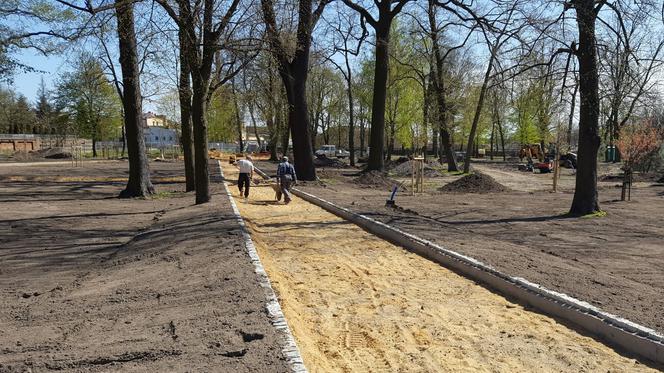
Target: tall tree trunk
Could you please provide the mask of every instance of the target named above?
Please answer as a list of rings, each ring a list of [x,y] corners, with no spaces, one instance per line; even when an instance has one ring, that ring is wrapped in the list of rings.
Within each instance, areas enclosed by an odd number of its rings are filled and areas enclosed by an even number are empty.
[[[195,166],[195,178],[196,204],[208,203],[211,199],[209,187],[208,147],[207,132],[207,104],[206,100],[208,87],[208,81],[199,77],[194,77],[193,80],[192,117],[193,127]]]
[[[125,156],[126,148],[126,142],[127,144],[126,138],[125,123],[124,114],[123,112],[122,119],[123,117],[123,122],[121,131],[122,139],[121,137],[122,143],[122,148],[121,157],[123,157]]]
[[[275,119],[276,125],[278,129],[278,136],[283,156],[287,156],[290,137],[290,129],[289,124],[287,119],[284,115],[284,106],[280,103],[275,106]]]
[[[388,136],[388,143],[386,157],[385,157],[387,162],[391,161],[392,156],[394,151],[394,146],[395,128],[395,124],[394,120],[390,119],[389,122],[389,126],[390,130]]]
[[[428,116],[429,118],[428,109],[428,92],[426,82],[426,80],[422,82],[423,84],[423,100],[424,106],[423,104],[422,121],[422,126],[424,134],[424,143],[422,148],[423,156],[426,163],[427,157],[428,131]]]
[[[272,74],[269,74],[268,79],[268,92],[270,93],[269,97],[275,99],[270,99],[268,103],[268,110],[266,122],[268,129],[269,135],[270,161],[278,161],[277,147],[279,136],[279,123],[277,111],[278,110],[275,101],[278,97],[275,92],[272,78]]]
[[[439,157],[440,163],[443,163],[443,152],[448,166],[448,172],[454,172],[458,171],[458,165],[451,144],[449,128],[447,121],[447,109],[443,63],[444,62],[441,53],[438,38],[438,29],[435,12],[435,5],[433,0],[429,0],[429,8],[428,15],[431,32],[432,47],[434,56],[435,65],[435,69],[432,69],[433,86],[435,91],[437,105],[438,123],[438,129],[441,141],[441,147]]]
[[[322,132],[324,143],[325,145],[330,144],[330,137],[329,133],[330,131],[331,116],[329,112],[329,110],[324,116],[322,119],[323,123],[322,124]]]
[[[376,28],[375,67],[375,73],[373,93],[373,104],[371,120],[369,161],[368,159],[367,170],[375,170],[382,171],[384,168],[384,149],[385,117],[387,86],[387,82],[389,70],[389,34],[391,21],[379,20]]]
[[[490,75],[495,58],[496,52],[495,48],[491,47],[491,53],[488,65],[485,74],[482,86],[481,87],[479,97],[470,131],[466,148],[466,154],[464,164],[464,173],[469,173],[470,169],[471,157],[478,124],[480,119],[482,109],[488,85]]]
[[[306,81],[308,73],[308,62],[302,66],[298,64],[297,71],[293,71],[289,74],[281,74],[286,89],[288,104],[288,119],[291,137],[293,144],[293,156],[295,169],[299,180],[315,180],[316,176],[315,167],[313,161],[313,150],[311,139],[310,128],[306,95]]]
[[[494,158],[494,139],[496,123],[495,125],[495,118],[492,122],[492,127],[490,137],[490,159],[493,160]]]
[[[231,84],[231,88],[233,97],[233,101],[235,112],[235,117],[238,139],[238,141],[240,152],[245,152],[245,146],[243,138],[243,129],[241,117],[240,112],[240,108],[238,100],[237,93],[235,86],[235,79],[232,79]]]
[[[127,2],[116,0],[115,5],[119,43],[120,62],[121,66],[124,91],[123,98],[123,104],[129,163],[129,176],[127,186],[120,194],[121,198],[140,197],[145,197],[155,192],[151,182],[145,143],[143,127],[141,123],[142,107],[142,99],[140,89],[139,72],[136,37],[134,25],[133,2]]]
[[[248,109],[249,109],[250,117],[252,124],[254,132],[254,133],[259,150],[263,149],[262,148],[262,142],[260,138],[257,126],[256,118],[255,117],[253,104],[250,103]]]
[[[500,117],[500,113],[497,113],[496,120],[497,118],[497,126],[500,138],[501,144],[503,161],[506,161],[505,143],[504,132],[501,119]]]
[[[599,128],[599,84],[597,64],[595,26],[596,19],[595,4],[593,0],[575,1],[577,23],[579,32],[579,44],[577,54],[579,62],[580,119],[579,124],[579,143],[575,192],[570,211],[571,215],[587,215],[601,210],[598,201],[597,178],[597,154],[600,143]]]
[[[290,139],[290,127],[288,121],[284,121],[282,117],[281,122],[282,120],[281,131],[281,144],[283,156],[285,156],[288,154],[288,150]]]
[[[97,141],[94,135],[92,138],[92,156],[93,158],[97,158]]]
[[[572,146],[572,142],[573,122],[575,110],[576,97],[579,85],[579,83],[575,82],[574,90],[571,97],[571,103],[570,114],[568,119],[567,138],[567,142],[569,146],[571,152]]]
[[[362,107],[360,107],[360,116],[361,114],[360,123],[360,157],[364,157],[365,150],[365,146],[366,126],[364,116],[362,113]]]
[[[186,192],[195,191],[194,151],[193,146],[193,132],[191,116],[191,102],[192,98],[190,74],[190,68],[184,48],[188,48],[185,33],[180,29],[179,34],[180,53],[179,51],[180,72],[179,79],[179,97],[181,128],[181,142],[184,155],[184,162],[186,186]]]
[[[278,132],[275,127],[277,126],[274,121],[274,117],[271,113],[266,120],[266,124],[268,128],[269,136],[269,142],[268,144],[270,152],[270,161],[277,161],[278,159],[277,149],[278,139]]]
[[[354,102],[352,90],[352,72],[349,60],[347,54],[345,54],[345,59],[347,74],[347,92],[349,107],[349,124],[348,143],[350,163],[351,166],[355,166],[355,129],[354,106]]]
[[[317,110],[314,116],[313,123],[313,132],[311,138],[312,136],[312,148],[315,149],[317,148],[317,139],[318,131],[320,120],[321,113]]]
[[[267,30],[267,34],[272,53],[279,65],[278,70],[286,91],[288,106],[288,117],[293,146],[293,155],[295,169],[299,180],[315,180],[317,175],[313,161],[313,150],[306,94],[306,84],[309,68],[309,54],[311,46],[312,34],[315,25],[327,2],[319,2],[316,11],[312,10],[312,2],[304,0],[298,1],[298,20],[296,38],[296,50],[291,59],[279,36],[274,8],[274,1],[261,0],[261,7],[263,11],[263,16]]]

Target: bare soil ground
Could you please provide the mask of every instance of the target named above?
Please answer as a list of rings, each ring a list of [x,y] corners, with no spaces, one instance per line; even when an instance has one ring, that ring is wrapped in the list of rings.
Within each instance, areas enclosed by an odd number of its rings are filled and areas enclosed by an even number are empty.
[[[389,196],[389,188],[361,188],[353,182],[355,170],[339,170],[324,169],[319,171],[324,185],[308,184],[299,186],[304,190],[427,239],[480,260],[514,276],[518,276],[593,304],[605,310],[664,333],[664,196],[664,184],[645,182],[635,183],[631,202],[620,202],[619,181],[600,182],[600,205],[607,213],[605,217],[585,218],[570,218],[563,215],[570,209],[575,179],[571,170],[563,169],[558,193],[551,193],[551,174],[535,174],[516,171],[514,165],[486,163],[474,166],[511,190],[506,192],[485,194],[442,193],[438,188],[461,177],[451,176],[425,179],[425,194],[415,196],[405,193],[397,193],[397,209],[385,207],[385,201]],[[599,169],[605,174],[617,172],[617,166],[601,164]],[[272,164],[263,161],[262,166],[270,170],[275,169]],[[400,179],[407,186],[411,179]]]
[[[182,163],[150,163],[158,194],[152,199],[121,200],[116,197],[125,184],[119,180],[126,176],[127,162],[86,163],[82,168],[71,168],[66,162],[43,165],[0,165],[0,340],[0,372],[45,372],[49,371],[104,372],[126,371],[137,372],[287,372],[275,332],[265,312],[265,298],[245,250],[239,229],[231,213],[228,197],[221,193],[221,184],[214,184],[213,203],[193,206],[194,196],[183,192],[184,184],[170,181],[183,177]]]
[[[603,344],[569,329],[555,320],[523,308],[432,262],[382,240],[354,225],[298,198],[287,205],[274,201],[274,191],[265,184],[253,188],[248,202],[238,198],[238,207],[250,227],[260,256],[274,286],[307,366],[313,372],[617,372],[652,371],[649,367],[618,354]],[[226,164],[224,174],[231,180],[236,179],[237,169]],[[231,188],[233,195],[239,197],[237,189]]]

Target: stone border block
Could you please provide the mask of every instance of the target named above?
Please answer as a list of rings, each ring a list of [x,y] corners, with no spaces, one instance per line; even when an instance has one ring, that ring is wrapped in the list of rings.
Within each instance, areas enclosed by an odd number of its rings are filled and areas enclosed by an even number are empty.
[[[604,311],[586,302],[581,301],[562,293],[553,291],[524,279],[507,275],[490,266],[470,257],[445,248],[437,244],[352,211],[293,187],[293,193],[299,197],[363,228],[369,232],[451,269],[468,278],[479,282],[503,294],[514,298],[523,304],[531,306],[541,312],[565,320],[586,331],[598,336],[610,345],[615,345],[635,355],[660,364],[664,364],[664,336],[651,329]]]
[[[308,373],[299,350],[292,334],[270,281],[257,252],[248,229],[226,184],[224,181],[223,172],[220,161],[216,161],[222,178],[221,182],[228,197],[235,217],[242,231],[245,247],[253,265],[260,284],[264,291],[266,299],[266,309],[273,326],[281,337],[281,349],[292,372],[297,373]]]

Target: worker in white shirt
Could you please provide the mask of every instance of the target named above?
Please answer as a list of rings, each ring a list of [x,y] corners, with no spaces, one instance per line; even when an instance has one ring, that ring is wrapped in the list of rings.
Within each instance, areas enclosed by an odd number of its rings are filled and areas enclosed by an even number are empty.
[[[244,195],[245,199],[249,197],[250,186],[254,171],[254,167],[251,156],[247,155],[246,159],[238,160],[235,165],[239,168],[238,186],[241,196],[244,190]]]

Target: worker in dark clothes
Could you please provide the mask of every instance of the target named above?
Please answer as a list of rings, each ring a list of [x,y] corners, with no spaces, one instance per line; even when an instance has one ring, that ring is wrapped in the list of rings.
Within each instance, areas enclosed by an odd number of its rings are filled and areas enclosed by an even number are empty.
[[[292,164],[288,163],[288,157],[284,156],[281,163],[278,165],[277,172],[277,181],[280,187],[280,193],[277,193],[277,200],[281,200],[281,196],[283,193],[285,205],[291,201],[291,197],[290,192],[291,185],[297,182],[295,170]]]
[[[251,181],[253,176],[254,168],[251,156],[247,155],[246,159],[237,161],[236,165],[239,169],[238,186],[241,196],[244,190],[244,198],[247,199],[249,195]]]

